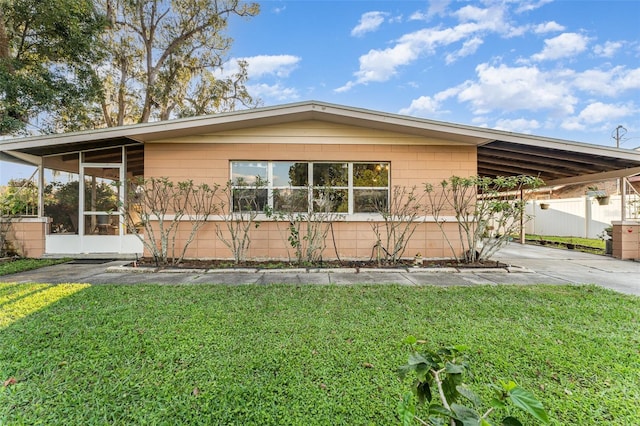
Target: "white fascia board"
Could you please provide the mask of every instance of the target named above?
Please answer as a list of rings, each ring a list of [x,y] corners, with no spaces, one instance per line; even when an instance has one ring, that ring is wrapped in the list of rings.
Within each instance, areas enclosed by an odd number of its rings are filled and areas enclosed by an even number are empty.
[[[408,133],[424,136],[438,134],[443,138],[478,146],[497,141],[510,142],[525,145],[570,151],[574,152],[640,161],[640,152],[557,139],[541,137],[438,121],[314,101],[304,102],[236,111],[204,116],[130,125],[113,128],[106,128],[63,134],[46,135],[0,141],[0,151],[18,150],[56,145],[69,144],[124,138],[139,142],[147,142],[179,136],[186,136],[231,128],[249,127],[310,119],[324,120]]]
[[[621,169],[617,170],[573,177],[558,179],[545,182],[545,187],[549,186],[584,183],[599,181],[632,176],[640,174],[640,167],[635,167],[633,168]]]
[[[5,152],[0,152],[0,160],[14,163],[24,165],[40,166],[42,162],[42,158],[40,157],[29,154],[18,152],[9,151]]]

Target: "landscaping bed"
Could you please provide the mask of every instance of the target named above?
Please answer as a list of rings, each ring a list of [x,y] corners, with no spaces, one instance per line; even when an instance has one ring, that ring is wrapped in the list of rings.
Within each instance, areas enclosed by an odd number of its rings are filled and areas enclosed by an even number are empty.
[[[263,269],[295,269],[299,268],[310,269],[330,269],[339,268],[362,269],[375,269],[379,268],[396,269],[419,268],[505,268],[509,265],[496,261],[489,260],[471,263],[461,263],[451,259],[424,259],[418,263],[413,260],[402,260],[394,264],[382,263],[375,261],[333,260],[320,262],[316,264],[304,264],[300,265],[296,263],[283,261],[271,261],[267,260],[261,261],[251,260],[238,263],[228,260],[208,260],[186,259],[175,265],[161,265],[161,269],[236,269],[240,268]],[[158,268],[152,258],[144,257],[126,266],[146,268]]]

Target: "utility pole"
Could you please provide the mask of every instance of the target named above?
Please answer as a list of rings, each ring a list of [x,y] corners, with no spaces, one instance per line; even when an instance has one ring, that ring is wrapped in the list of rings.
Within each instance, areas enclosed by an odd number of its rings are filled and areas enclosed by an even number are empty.
[[[625,222],[626,218],[626,177],[621,177],[618,181],[618,191],[621,196],[621,221]],[[621,125],[618,125],[612,134],[612,136],[616,141],[616,148],[620,148],[621,141],[624,136],[627,132],[627,129]]]

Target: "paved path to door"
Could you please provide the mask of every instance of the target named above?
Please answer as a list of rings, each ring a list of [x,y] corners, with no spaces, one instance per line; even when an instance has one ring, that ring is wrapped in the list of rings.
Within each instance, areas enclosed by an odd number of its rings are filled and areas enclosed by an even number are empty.
[[[525,285],[532,284],[594,284],[623,293],[640,296],[640,262],[618,260],[613,258],[572,251],[512,243],[500,251],[494,258],[512,266],[509,271],[504,269],[486,270],[439,270],[417,269],[369,270],[339,269],[310,272],[303,270],[283,270],[259,271],[253,270],[193,271],[142,273],[121,266],[127,262],[117,261],[99,264],[63,264],[12,275],[0,277],[1,282],[37,282],[52,283],[75,282],[94,284],[119,283],[124,284],[149,283],[168,284],[194,284],[211,283],[237,285],[286,283],[297,284],[384,284],[453,286],[481,284],[486,285],[513,284]]]

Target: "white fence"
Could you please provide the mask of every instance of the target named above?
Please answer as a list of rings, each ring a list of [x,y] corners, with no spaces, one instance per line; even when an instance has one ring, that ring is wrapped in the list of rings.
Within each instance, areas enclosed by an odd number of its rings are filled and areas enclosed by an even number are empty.
[[[567,199],[538,200],[528,201],[525,213],[531,217],[525,228],[527,234],[566,236],[593,238],[598,238],[605,228],[611,226],[611,222],[621,220],[621,196],[611,196],[609,205],[599,205],[594,198],[586,197]],[[640,197],[635,196],[627,196],[627,219],[637,220],[640,215]],[[544,210],[540,207],[542,203],[549,204],[548,209]]]

